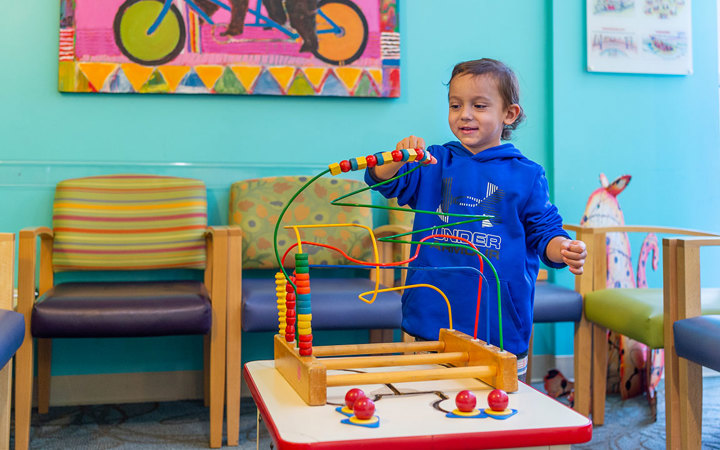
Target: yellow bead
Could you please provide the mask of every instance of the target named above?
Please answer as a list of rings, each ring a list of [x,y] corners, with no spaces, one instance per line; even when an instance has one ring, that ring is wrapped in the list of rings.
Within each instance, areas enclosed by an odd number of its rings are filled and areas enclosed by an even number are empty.
[[[362,170],[366,168],[367,166],[367,160],[363,157],[358,157],[354,159],[358,162],[357,163],[358,170]]]
[[[342,173],[339,163],[333,163],[328,166],[330,170],[331,175],[333,175],[334,176],[339,174]]]
[[[414,161],[417,157],[417,153],[415,149],[408,149],[409,156],[408,161]]]

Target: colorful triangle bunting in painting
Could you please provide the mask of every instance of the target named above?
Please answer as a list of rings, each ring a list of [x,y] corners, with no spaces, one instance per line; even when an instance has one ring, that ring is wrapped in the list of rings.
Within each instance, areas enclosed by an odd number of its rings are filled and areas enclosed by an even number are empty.
[[[137,92],[131,83],[121,67],[110,78],[109,82],[106,82],[106,87],[103,91],[107,92],[118,93],[132,93]]]
[[[212,90],[214,88],[215,84],[220,77],[223,73],[223,67],[214,65],[200,65],[193,67],[195,71],[200,78],[208,89]]]
[[[187,74],[182,80],[176,90],[177,93],[207,93],[211,91],[205,87],[204,83],[195,71],[191,69]]]
[[[349,94],[343,84],[339,81],[337,77],[333,71],[329,71],[329,72],[322,86],[321,95],[334,96],[348,96]]]
[[[231,66],[232,70],[235,74],[240,82],[247,92],[252,92],[252,88],[261,71],[262,68],[257,66]]]
[[[152,74],[154,69],[155,68],[132,63],[121,64],[122,70],[130,83],[136,92],[140,91],[142,87],[148,80]]]
[[[345,67],[339,67],[335,69],[336,74],[346,87],[348,91],[352,91],[358,80],[363,70],[357,68]]]
[[[258,77],[253,90],[253,94],[278,95],[282,95],[283,91],[281,87],[276,80],[269,71],[265,70]]]
[[[282,67],[270,67],[267,69],[272,75],[278,83],[282,90],[285,92],[293,78],[293,74],[295,73],[295,67],[284,66]]]
[[[315,90],[304,74],[300,71],[298,71],[296,76],[289,88],[288,87],[287,94],[290,95],[315,95]]]
[[[368,72],[372,77],[375,82],[375,83],[379,90],[383,89],[382,88],[383,75],[381,69],[369,69]]]
[[[179,84],[185,76],[190,70],[190,67],[182,66],[163,65],[156,69],[160,72],[167,83],[169,88],[169,92],[174,92],[177,88]]]
[[[171,92],[170,87],[160,71],[156,69],[152,74],[148,80],[141,88],[140,93],[167,93]]]
[[[379,96],[379,93],[371,79],[368,73],[364,73],[360,79],[357,84],[357,87],[353,94],[354,96],[371,97],[375,97]]]
[[[327,68],[311,67],[302,68],[302,69],[310,83],[311,83],[315,90],[320,90],[322,86],[322,82],[328,69]]]
[[[246,90],[235,75],[233,71],[227,66],[224,70],[222,75],[216,83],[214,89],[216,93],[225,94],[247,94]]]
[[[79,63],[79,69],[86,77],[95,91],[100,91],[109,75],[115,70],[118,64],[112,63]]]

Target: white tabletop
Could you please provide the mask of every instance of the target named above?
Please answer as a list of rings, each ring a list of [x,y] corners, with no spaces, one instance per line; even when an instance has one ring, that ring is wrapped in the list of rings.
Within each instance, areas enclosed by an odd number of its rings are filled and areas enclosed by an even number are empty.
[[[479,409],[487,408],[487,395],[493,388],[475,379],[466,379],[397,383],[390,385],[371,385],[328,388],[327,404],[323,406],[308,406],[275,369],[273,361],[256,361],[245,364],[244,376],[259,410],[279,448],[345,447],[354,448],[361,439],[365,448],[380,447],[392,443],[394,448],[433,448],[500,448],[563,445],[590,441],[592,428],[590,420],[564,405],[520,382],[518,392],[509,393],[509,408],[518,410],[517,414],[505,420],[489,418],[461,419],[447,418],[442,410],[451,411],[456,408],[454,400],[457,392],[467,389],[476,395]],[[379,428],[360,427],[340,423],[346,417],[335,411],[335,407],[344,403],[345,392],[357,386],[370,398],[381,397],[375,400],[376,414],[380,420]],[[408,370],[408,367],[366,369],[362,371]],[[418,369],[434,368],[439,366],[412,366]]]

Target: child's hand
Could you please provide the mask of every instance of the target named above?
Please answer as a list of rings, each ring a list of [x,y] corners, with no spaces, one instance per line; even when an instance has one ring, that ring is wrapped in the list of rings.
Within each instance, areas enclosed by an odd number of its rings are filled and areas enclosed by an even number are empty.
[[[581,275],[583,272],[583,267],[587,256],[586,245],[583,241],[566,239],[561,243],[560,252],[563,261],[568,267],[571,273],[577,275]]]
[[[396,150],[409,149],[409,148],[418,149],[425,149],[425,142],[423,138],[411,135],[411,136],[405,138],[398,142],[396,146]]]

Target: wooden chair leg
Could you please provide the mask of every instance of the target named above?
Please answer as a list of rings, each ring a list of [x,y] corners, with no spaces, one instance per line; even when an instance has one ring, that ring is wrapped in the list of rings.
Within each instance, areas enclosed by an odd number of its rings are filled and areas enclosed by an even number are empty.
[[[533,349],[534,329],[534,325],[532,326],[530,338],[528,352],[528,357],[526,369],[526,384],[530,384],[532,381],[532,361]]]
[[[28,328],[22,345],[15,355],[16,370],[15,377],[15,450],[27,450],[29,446],[30,424],[32,400],[33,378],[33,342],[32,338],[29,334]]]
[[[210,335],[203,335],[203,397],[205,407],[209,407],[210,401]]]
[[[242,270],[239,256],[242,254],[240,235],[235,239],[229,239],[228,258],[228,276],[227,299],[227,337],[226,360],[226,390],[227,446],[237,446],[239,442],[241,401],[241,381],[242,360],[241,356],[242,332],[241,328],[242,288]]]
[[[684,449],[693,450],[701,448],[702,406],[702,366],[683,358],[678,358],[678,368],[680,407],[680,431],[681,443],[680,448]]]
[[[604,421],[605,400],[606,394],[608,355],[607,334],[607,330],[603,327],[593,324],[593,348],[592,352],[593,358],[592,393],[592,420],[593,424],[598,426],[603,425]]]
[[[51,367],[52,345],[52,339],[37,339],[38,366],[37,369],[38,373],[37,377],[38,401],[38,413],[46,415],[49,411],[49,406],[51,387]]]
[[[11,403],[11,379],[13,363],[12,358],[0,371],[0,449],[9,449],[10,429]]]
[[[591,386],[592,348],[592,326],[583,316],[580,321],[575,324],[574,346],[574,409],[581,414],[587,417],[590,417]]]

